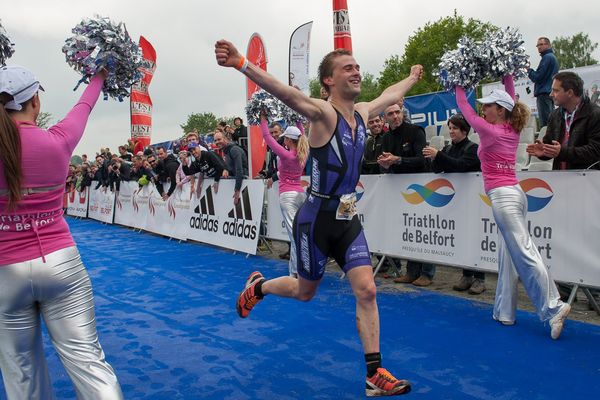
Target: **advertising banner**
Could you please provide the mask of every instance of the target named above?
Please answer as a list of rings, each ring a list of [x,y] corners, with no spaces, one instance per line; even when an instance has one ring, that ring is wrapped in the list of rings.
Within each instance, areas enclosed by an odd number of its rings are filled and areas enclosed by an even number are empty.
[[[105,223],[111,224],[113,223],[115,199],[115,193],[104,187],[94,189],[98,183],[97,181],[93,181],[89,193],[89,198],[88,217]]]
[[[437,92],[433,93],[425,94],[405,98],[404,105],[408,109],[412,123],[422,126],[424,128],[431,125],[436,126],[446,125],[449,118],[460,111],[456,102],[454,93],[448,92]],[[475,96],[473,91],[467,93],[467,99],[472,106],[475,106]]]
[[[142,51],[143,63],[139,70],[142,74],[141,80],[134,84],[131,88],[130,104],[131,116],[131,137],[136,143],[136,147],[133,152],[141,151],[150,144],[152,131],[152,110],[153,104],[148,89],[154,74],[156,67],[156,52],[152,45],[142,36],[140,36],[139,44]]]
[[[120,186],[120,190],[115,200],[115,214],[114,223],[139,229],[146,229],[146,223],[148,216],[148,194],[151,190],[155,190],[152,183],[140,188],[137,182],[129,181],[131,182],[121,182]],[[141,202],[142,207],[139,206]]]
[[[347,4],[347,0],[333,0],[333,18],[334,40],[334,49],[346,49],[352,52],[352,42],[350,28],[349,13]]]
[[[258,241],[263,207],[264,185],[262,180],[244,180],[242,185],[240,199],[237,205],[233,205],[234,180],[221,180],[217,192],[215,192],[212,179],[205,179],[200,199],[194,199],[187,223],[188,233],[188,239],[223,247],[255,255]]]
[[[68,195],[67,202],[67,215],[84,218],[86,218],[88,209],[89,193],[90,187],[85,187],[83,191],[72,190]]]
[[[165,202],[156,190],[151,191],[148,197],[148,216],[145,229],[155,233],[181,240],[186,240],[189,229],[189,224],[192,200],[191,184],[186,184],[181,187],[176,189]]]
[[[302,91],[307,95],[310,95],[309,61],[310,49],[310,37],[312,26],[312,21],[299,26],[291,35],[289,49],[289,85],[296,87]]]
[[[248,128],[248,165],[250,177],[255,177],[261,169],[265,160],[266,150],[266,145],[264,142],[261,131],[259,126],[250,125]],[[267,56],[265,46],[261,37],[258,33],[254,33],[249,40],[246,57],[248,61],[254,64],[265,71],[267,70]],[[247,78],[246,81],[246,99],[249,100],[255,92],[261,89],[254,82]]]

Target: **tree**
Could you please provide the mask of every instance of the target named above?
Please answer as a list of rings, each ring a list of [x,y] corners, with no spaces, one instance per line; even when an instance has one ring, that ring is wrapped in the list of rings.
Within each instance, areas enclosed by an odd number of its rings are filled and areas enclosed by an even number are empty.
[[[319,99],[320,97],[320,90],[321,86],[320,82],[318,78],[312,78],[314,79],[310,79],[309,84],[310,97]]]
[[[361,92],[358,98],[357,97],[357,102],[367,102],[371,101],[377,97],[378,97],[380,93],[377,80],[371,73],[366,72],[362,75],[361,88]]]
[[[52,114],[48,112],[43,112],[43,111],[39,113],[39,114],[36,121],[37,126],[43,129],[46,129],[50,126],[52,118]]]
[[[561,69],[565,69],[590,65],[596,64],[599,62],[592,57],[593,51],[598,47],[598,43],[593,43],[587,34],[581,32],[569,37],[556,37],[552,43],[552,47],[558,60]]]
[[[486,32],[498,30],[497,26],[470,18],[466,20],[455,11],[453,16],[442,18],[435,22],[429,22],[409,37],[402,56],[394,55],[385,61],[384,68],[380,75],[379,82],[379,92],[409,75],[411,65],[422,64],[426,72],[423,79],[414,86],[411,93],[418,94],[443,90],[437,81],[437,77],[432,74],[438,68],[441,57],[446,51],[455,49],[460,38],[466,36],[474,40],[481,40]]]
[[[213,113],[209,112],[202,113],[195,113],[188,115],[187,121],[184,125],[180,125],[185,134],[194,130],[201,134],[212,132],[216,126],[219,121]]]

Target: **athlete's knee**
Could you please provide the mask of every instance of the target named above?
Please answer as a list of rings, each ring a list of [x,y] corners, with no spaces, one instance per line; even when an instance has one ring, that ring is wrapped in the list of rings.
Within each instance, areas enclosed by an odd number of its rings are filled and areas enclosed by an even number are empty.
[[[358,302],[374,302],[376,299],[376,286],[373,282],[365,284],[355,289],[355,296]]]
[[[303,292],[298,292],[296,299],[303,302],[307,302],[311,300],[314,297],[315,293],[314,291],[301,291]]]

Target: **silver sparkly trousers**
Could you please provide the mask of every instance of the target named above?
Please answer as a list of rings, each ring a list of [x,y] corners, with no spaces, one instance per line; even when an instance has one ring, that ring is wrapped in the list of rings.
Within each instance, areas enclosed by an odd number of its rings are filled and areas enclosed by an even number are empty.
[[[493,188],[487,194],[492,204],[493,214],[499,231],[498,238],[498,278],[493,315],[495,320],[507,322],[514,322],[516,317],[517,301],[517,285],[519,277],[541,320],[548,320],[555,316],[564,304],[560,299],[558,290],[547,269],[539,252],[526,227],[527,199],[525,194],[519,185]]]
[[[111,366],[107,363],[97,335],[94,306],[91,282],[77,248],[73,246],[47,254],[45,263],[40,258],[23,262],[0,266],[0,366],[7,395],[9,400],[54,399],[42,341],[41,322],[43,318],[55,349],[74,385],[78,399],[98,399],[117,400],[123,397],[117,378]]]
[[[293,234],[293,221],[297,212],[303,204],[306,198],[306,194],[303,192],[295,192],[292,191],[281,193],[279,197],[281,210],[283,217],[283,221],[285,225],[290,241],[289,275],[293,276],[297,275],[297,257]]]

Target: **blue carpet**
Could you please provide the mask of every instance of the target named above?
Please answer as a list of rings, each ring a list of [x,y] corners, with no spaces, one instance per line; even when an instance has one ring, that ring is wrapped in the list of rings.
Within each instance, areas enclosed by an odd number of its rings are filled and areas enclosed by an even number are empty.
[[[287,264],[280,261],[238,254],[194,243],[181,243],[145,233],[137,233],[122,227],[103,225],[95,221],[68,219],[94,285],[99,336],[108,360],[116,370],[126,399],[352,399],[364,397],[364,360],[354,321],[354,299],[348,284],[331,274],[326,275],[314,300],[310,304],[272,297],[259,304],[248,320],[239,319],[235,311],[235,299],[249,273],[259,268],[268,278],[287,274]],[[420,290],[415,293],[378,293],[384,366],[397,376],[412,381],[413,389],[408,398],[445,399],[570,399],[597,398],[600,393],[600,326],[569,321],[559,342],[550,339],[548,326],[543,324],[532,313],[520,312],[516,326],[504,327],[491,320],[491,305]],[[70,381],[45,335],[47,354],[57,399],[76,399]],[[0,399],[6,398],[0,381]]]

